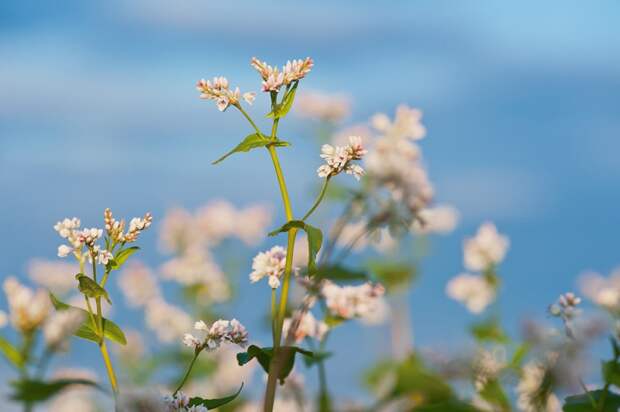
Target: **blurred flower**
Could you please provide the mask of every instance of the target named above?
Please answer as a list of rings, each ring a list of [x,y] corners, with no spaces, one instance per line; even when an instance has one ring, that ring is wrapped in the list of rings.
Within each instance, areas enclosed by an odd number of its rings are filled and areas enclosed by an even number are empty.
[[[558,317],[562,317],[564,319],[569,320],[578,315],[580,310],[576,306],[581,303],[581,298],[577,297],[573,292],[569,292],[564,294],[560,295],[557,302],[553,304],[549,307],[549,311],[551,315]]]
[[[202,79],[198,81],[196,87],[200,93],[200,98],[210,100],[214,100],[219,110],[222,111],[226,110],[231,105],[238,105],[241,97],[241,93],[238,87],[233,90],[230,89],[228,80],[224,77],[216,77],[211,80]],[[253,93],[244,93],[243,97],[248,103],[252,104],[254,96]]]
[[[426,134],[426,129],[421,123],[422,113],[420,110],[403,105],[397,106],[395,117],[393,121],[386,115],[381,113],[373,116],[371,120],[372,126],[386,137],[396,139],[405,138],[413,140],[418,140],[423,138]]]
[[[64,351],[68,350],[68,340],[81,325],[85,319],[84,313],[77,309],[70,309],[58,311],[51,315],[45,323],[43,328],[43,332],[46,344],[51,350]]]
[[[23,333],[28,333],[39,327],[48,317],[51,307],[51,303],[48,295],[46,291],[42,289],[35,291],[19,283],[15,277],[8,277],[4,282],[4,290],[8,303],[10,314],[10,319],[14,328]]]
[[[322,121],[337,122],[347,117],[350,113],[350,103],[349,99],[341,95],[333,95],[317,92],[310,93],[301,93],[296,98],[296,109],[301,116]]]
[[[79,273],[79,265],[60,261],[55,261],[39,259],[32,259],[28,264],[27,272],[30,278],[39,285],[58,295],[64,295],[75,288],[75,274]]]
[[[238,211],[235,221],[236,225],[235,226],[234,235],[244,242],[246,245],[253,246],[263,240],[267,228],[271,222],[272,218],[272,214],[265,206],[259,205],[253,205]]]
[[[294,331],[294,339],[296,343],[300,343],[307,337],[321,341],[326,333],[329,329],[328,325],[322,321],[317,321],[313,314],[309,310],[302,313],[298,312],[294,313],[292,318],[284,319],[282,335],[286,337],[289,333],[291,326],[297,323],[297,327]]]
[[[132,261],[123,269],[118,280],[119,287],[124,296],[125,300],[130,307],[143,307],[151,300],[159,297],[161,293],[157,280],[149,268],[139,261]]]
[[[451,206],[447,205],[441,205],[423,209],[418,212],[417,219],[414,220],[412,226],[412,232],[419,234],[446,234],[452,232],[458,223],[459,217],[458,210]]]
[[[506,367],[506,353],[505,348],[498,346],[490,350],[484,348],[480,348],[475,355],[473,361],[474,383],[477,391],[481,391],[489,380],[498,377],[500,371]]]
[[[557,412],[561,411],[561,404],[555,395],[551,393],[548,396],[541,390],[546,372],[545,366],[537,362],[533,361],[526,364],[522,369],[521,377],[517,386],[516,391],[518,396],[517,403],[519,410],[526,412]]]
[[[5,327],[8,323],[9,320],[6,312],[0,310],[0,328],[1,328]]]
[[[491,285],[481,276],[464,273],[457,276],[449,281],[446,287],[446,292],[449,297],[464,304],[470,312],[477,314],[482,312],[488,305],[494,301],[496,293],[495,288]]]
[[[620,312],[620,268],[616,268],[607,279],[596,272],[587,272],[581,276],[579,282],[582,293],[596,304],[609,311],[615,314]]]
[[[273,289],[279,288],[280,282],[279,278],[284,274],[286,258],[286,250],[280,246],[274,246],[269,251],[261,252],[253,258],[252,267],[253,271],[249,275],[251,283],[257,282],[263,278],[268,277],[269,286]]]
[[[499,264],[504,258],[510,243],[507,237],[499,234],[494,224],[489,222],[486,222],[479,227],[478,231],[474,237],[465,240],[464,245],[464,264],[467,269],[477,271],[483,271],[494,265]]]
[[[190,398],[184,392],[180,391],[173,395],[164,397],[164,402],[166,406],[166,412],[207,412],[207,408],[202,406],[194,407],[189,407]]]
[[[358,252],[366,248],[368,244],[368,239],[366,235],[368,234],[367,222],[363,220],[360,220],[356,222],[348,223],[343,227],[336,243],[341,247],[347,247],[356,252]]]
[[[235,319],[229,321],[220,319],[212,324],[210,327],[202,321],[195,322],[194,329],[203,332],[203,337],[197,337],[189,333],[185,333],[182,340],[185,345],[196,350],[200,350],[205,349],[210,351],[219,348],[222,343],[227,342],[236,344],[244,348],[248,341],[248,334],[246,329],[240,322]]]
[[[393,236],[390,232],[389,228],[382,228],[377,230],[370,236],[370,240],[373,248],[379,252],[383,253],[387,253],[395,251],[398,247],[398,239]]]
[[[174,208],[167,211],[162,221],[162,226],[160,230],[160,245],[165,252],[180,253],[192,245],[202,241],[202,234],[198,227],[195,223],[192,214],[183,208]]]
[[[319,177],[324,177],[335,176],[343,171],[354,176],[358,181],[365,172],[361,166],[352,163],[353,160],[360,160],[368,151],[363,147],[361,137],[357,136],[350,136],[348,146],[333,146],[328,144],[324,144],[321,149],[321,158],[323,158],[326,164],[320,166],[317,172]]]
[[[124,345],[115,345],[114,347],[117,353],[124,363],[130,365],[134,362],[141,360],[146,352],[146,348],[144,340],[141,333],[139,331],[132,329],[127,329],[125,332],[127,343]]]
[[[321,293],[325,299],[326,305],[332,315],[346,319],[357,318],[366,318],[375,320],[374,315],[383,309],[382,304],[382,300],[385,290],[382,285],[378,284],[365,283],[358,286],[339,286],[330,281],[325,281],[322,286]]]
[[[191,317],[182,309],[170,304],[160,298],[149,301],[145,310],[145,318],[147,326],[154,332],[159,340],[164,343],[171,343],[183,336],[184,332],[191,328],[192,322]]]

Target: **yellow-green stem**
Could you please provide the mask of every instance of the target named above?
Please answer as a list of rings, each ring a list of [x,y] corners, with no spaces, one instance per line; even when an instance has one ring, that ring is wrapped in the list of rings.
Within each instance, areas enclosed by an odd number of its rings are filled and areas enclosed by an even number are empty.
[[[314,212],[319,205],[323,199],[325,195],[331,176],[328,176],[325,180],[322,187],[320,192],[312,207],[309,210],[304,216],[302,219],[304,221]]]
[[[173,395],[174,396],[180,391],[187,381],[194,365],[202,349],[195,351],[194,356],[191,361],[186,372],[179,385],[174,392]]]
[[[109,379],[114,394],[118,394],[118,387],[114,371],[108,351],[106,346],[105,339],[102,340],[99,346],[104,362]]]

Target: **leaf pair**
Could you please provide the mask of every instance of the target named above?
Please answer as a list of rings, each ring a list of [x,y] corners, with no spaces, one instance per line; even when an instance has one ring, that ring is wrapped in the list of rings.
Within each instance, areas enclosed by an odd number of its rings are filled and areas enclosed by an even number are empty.
[[[269,236],[274,236],[280,233],[287,232],[294,228],[304,230],[308,237],[308,249],[309,253],[308,268],[309,275],[313,275],[317,272],[316,261],[316,257],[322,245],[323,236],[321,230],[300,220],[291,220],[278,229],[269,233]]]
[[[100,337],[93,325],[88,312],[85,310],[62,302],[51,293],[50,294],[50,298],[55,309],[60,311],[71,309],[81,311],[85,320],[83,322],[74,334],[75,336],[98,343],[100,342]],[[125,335],[118,325],[111,321],[103,317],[102,322],[104,329],[104,337],[119,344],[123,345],[127,344]]]
[[[291,346],[285,346],[277,348],[276,357],[274,364],[279,368],[278,377],[282,384],[292,370],[295,362],[295,355],[299,353],[306,357],[310,358],[315,357],[313,353],[297,347]],[[274,352],[272,347],[261,348],[255,345],[250,345],[246,352],[237,353],[237,360],[239,365],[241,366],[256,358],[259,363],[265,372],[269,373],[271,363]]]

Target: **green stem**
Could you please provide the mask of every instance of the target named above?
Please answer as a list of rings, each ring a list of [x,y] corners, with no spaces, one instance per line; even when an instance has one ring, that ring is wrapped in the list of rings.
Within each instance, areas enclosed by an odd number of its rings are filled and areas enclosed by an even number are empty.
[[[114,371],[104,338],[99,345],[104,362],[108,376],[112,389],[115,395],[118,393],[118,387],[116,377]]]
[[[242,107],[240,104],[233,105],[237,108],[248,121],[260,136],[264,136],[263,134],[255,123],[248,114]]]
[[[187,370],[181,382],[174,392],[173,397],[180,391],[187,381],[194,365],[202,349],[200,349],[195,351],[194,356],[191,361]]]
[[[96,320],[95,319],[93,312],[92,307],[90,303],[89,299],[85,294],[84,296],[90,318],[93,325],[93,329],[94,327],[95,331],[100,332],[99,330],[99,326]]]
[[[324,198],[331,176],[327,176],[324,182],[320,192],[312,207],[309,210],[304,216],[301,220],[304,221],[314,212]]]

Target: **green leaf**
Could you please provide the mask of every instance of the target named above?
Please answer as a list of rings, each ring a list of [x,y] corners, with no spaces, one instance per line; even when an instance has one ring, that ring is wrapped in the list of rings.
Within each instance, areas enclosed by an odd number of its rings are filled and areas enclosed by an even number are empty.
[[[376,279],[390,291],[406,288],[415,280],[417,272],[415,266],[409,263],[403,262],[396,262],[374,261],[369,263],[369,269]]]
[[[342,317],[330,314],[326,314],[323,320],[324,323],[331,329],[337,326],[348,320]]]
[[[392,398],[396,398],[404,396],[414,396],[424,400],[424,403],[430,405],[443,402],[454,399],[454,393],[449,385],[443,379],[443,378],[427,368],[416,355],[411,355],[396,368],[396,383],[391,391]]]
[[[312,357],[315,355],[311,352],[294,346],[283,346],[278,349],[276,361],[280,361],[280,367],[278,375],[279,380],[283,383],[286,377],[289,375],[293,368],[295,360],[295,355],[299,353],[307,357]],[[239,365],[241,366],[256,358],[259,363],[265,372],[268,373],[273,355],[273,348],[269,347],[261,348],[255,345],[250,345],[246,352],[238,353],[236,357]]]
[[[133,246],[122,250],[118,252],[114,258],[110,260],[108,270],[115,270],[120,269],[123,264],[125,263],[128,258],[140,249],[138,246]]]
[[[281,103],[276,105],[276,106],[271,112],[266,115],[267,118],[271,118],[276,119],[281,118],[287,115],[291,108],[293,104],[296,92],[298,85],[298,81],[296,81],[289,91],[285,94]]]
[[[503,330],[499,322],[496,318],[491,318],[486,320],[476,323],[471,326],[470,331],[473,337],[480,342],[510,343],[510,339]]]
[[[598,404],[603,396],[604,390],[593,390],[586,393],[565,398],[565,402],[563,408],[563,412],[589,412],[593,411],[591,398]],[[599,409],[599,412],[617,412],[620,408],[620,395],[610,391],[607,391],[603,408]]]
[[[30,380],[29,379],[16,381],[11,383],[15,391],[11,395],[11,399],[18,401],[24,401],[33,403],[45,401],[70,385],[84,385],[99,388],[97,384],[89,380],[83,379],[58,379],[47,382],[39,380]]]
[[[510,406],[510,402],[507,396],[498,379],[489,379],[487,381],[479,392],[479,395],[485,400],[491,404],[498,406],[499,410],[506,412],[508,412],[511,410]]]
[[[323,265],[318,267],[314,276],[320,279],[327,279],[338,282],[343,282],[364,280],[368,280],[368,276],[365,272],[356,270],[350,269],[342,265]]]
[[[479,412],[481,411],[470,404],[456,399],[451,399],[449,400],[431,404],[427,404],[413,408],[410,412],[475,412]]]
[[[240,393],[243,387],[243,382],[238,391],[231,395],[223,398],[213,399],[205,399],[198,397],[192,397],[189,402],[189,406],[203,406],[210,410],[215,409],[228,403],[232,402]]]
[[[0,336],[0,351],[10,363],[19,368],[23,365],[24,360],[23,357],[17,348],[16,348],[7,340],[3,337]]]
[[[78,310],[82,312],[85,320],[74,334],[75,336],[98,343],[99,343],[100,338],[93,326],[88,311],[62,302],[55,297],[51,292],[50,294],[50,298],[55,309],[60,311],[64,310],[73,309]],[[104,327],[104,334],[105,338],[125,346],[127,342],[124,334],[120,327],[110,320],[103,318],[102,322]]]
[[[303,357],[304,364],[309,368],[310,367],[322,361],[331,357],[333,353],[329,352],[314,352],[312,357],[307,356]]]
[[[91,278],[81,273],[79,273],[75,276],[79,283],[78,288],[80,292],[88,297],[93,298],[98,298],[102,297],[106,299],[107,302],[111,304],[111,301],[107,292],[107,291]]]
[[[611,360],[606,362],[602,362],[602,369],[603,377],[605,382],[615,385],[616,387],[620,387],[620,365],[617,361]]]
[[[274,236],[280,233],[287,232],[294,228],[300,229],[306,232],[308,239],[309,258],[308,263],[308,271],[310,275],[314,275],[316,272],[316,257],[322,245],[323,236],[321,230],[306,223],[300,220],[291,220],[278,229],[275,230],[269,233],[269,236]]]
[[[517,347],[513,355],[509,364],[509,367],[515,369],[520,369],[523,361],[525,357],[528,353],[530,349],[529,343],[523,343]]]
[[[240,143],[234,148],[218,159],[211,163],[213,164],[217,164],[221,162],[231,155],[235,153],[242,152],[247,152],[255,148],[271,146],[281,147],[290,145],[288,142],[279,140],[271,140],[266,138],[258,133],[254,133],[249,135]]]

